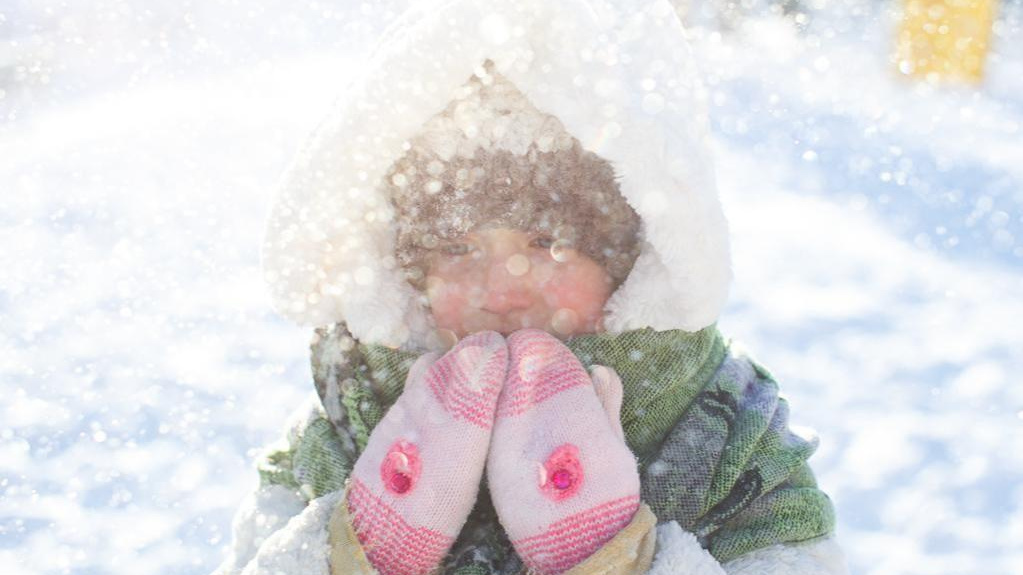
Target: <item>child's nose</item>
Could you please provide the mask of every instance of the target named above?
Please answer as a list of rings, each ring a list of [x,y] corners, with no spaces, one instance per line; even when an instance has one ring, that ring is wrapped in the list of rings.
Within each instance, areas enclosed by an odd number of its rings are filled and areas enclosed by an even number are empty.
[[[484,309],[489,312],[501,314],[517,309],[528,308],[532,303],[532,293],[529,285],[528,260],[522,254],[515,254],[505,259],[493,262],[489,267],[487,278],[485,305]]]

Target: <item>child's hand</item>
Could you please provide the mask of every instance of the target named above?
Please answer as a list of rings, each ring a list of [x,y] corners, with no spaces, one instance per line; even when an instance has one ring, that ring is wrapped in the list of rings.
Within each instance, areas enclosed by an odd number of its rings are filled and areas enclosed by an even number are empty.
[[[623,400],[623,386],[620,378],[614,369],[606,366],[594,364],[590,369],[590,375],[597,395],[600,400],[611,426],[621,441],[625,444],[625,436],[620,417],[621,408]]]
[[[613,371],[603,366],[595,367],[592,379],[572,352],[554,337],[538,329],[522,329],[508,337],[510,358],[508,374],[499,402],[487,468],[487,475],[498,516],[519,555],[532,570],[544,574],[565,572],[594,553],[630,522],[640,504],[640,482],[635,459],[626,444],[618,413],[622,402],[621,381]]]
[[[450,548],[475,503],[489,444],[497,400],[506,375],[508,352],[504,337],[490,330],[466,337],[438,360],[436,352],[419,358],[409,371],[403,393],[372,432],[366,448],[353,469],[346,500],[354,529],[370,563],[383,575],[425,574],[435,567]]]

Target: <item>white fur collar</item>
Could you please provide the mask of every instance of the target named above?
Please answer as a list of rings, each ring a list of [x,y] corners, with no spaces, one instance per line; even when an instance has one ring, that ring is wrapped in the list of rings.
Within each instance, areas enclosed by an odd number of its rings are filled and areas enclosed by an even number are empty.
[[[718,200],[708,145],[704,95],[682,27],[668,0],[656,0],[639,9],[624,0],[514,0],[422,1],[385,31],[365,73],[354,81],[287,170],[267,224],[261,256],[264,275],[277,311],[301,325],[318,326],[344,320],[357,339],[399,347],[421,347],[433,330],[431,319],[403,278],[393,256],[392,209],[376,185],[392,162],[404,152],[403,145],[429,118],[441,111],[473,72],[487,59],[543,112],[554,115],[588,149],[610,162],[620,177],[621,192],[643,220],[645,243],[632,272],[606,304],[605,328],[613,332],[641,328],[698,330],[716,321],[725,302],[731,277],[727,225]]]

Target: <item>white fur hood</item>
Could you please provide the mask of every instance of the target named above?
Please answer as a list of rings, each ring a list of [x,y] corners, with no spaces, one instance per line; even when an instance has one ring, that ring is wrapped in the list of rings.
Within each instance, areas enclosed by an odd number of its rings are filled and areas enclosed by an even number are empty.
[[[364,74],[355,79],[288,168],[268,220],[261,255],[264,276],[277,311],[303,326],[321,326],[344,320],[356,339],[398,347],[421,346],[434,326],[396,263],[393,209],[379,184],[390,165],[404,152],[403,146],[427,120],[445,108],[457,91],[487,59],[541,111],[555,116],[584,147],[610,162],[619,177],[620,191],[642,220],[642,250],[630,274],[605,306],[605,329],[614,332],[638,328],[698,330],[715,322],[725,304],[731,276],[727,226],[717,194],[709,148],[704,94],[683,29],[668,0],[639,3],[616,0],[443,0],[420,2],[385,31]]]

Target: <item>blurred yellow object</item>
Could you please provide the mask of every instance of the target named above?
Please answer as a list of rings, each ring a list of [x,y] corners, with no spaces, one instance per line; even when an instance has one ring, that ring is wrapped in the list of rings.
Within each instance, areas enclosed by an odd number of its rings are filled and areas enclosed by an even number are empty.
[[[991,30],[996,0],[904,0],[904,13],[898,35],[897,60],[899,71],[904,74],[923,77],[930,81],[950,80],[981,81],[983,77],[983,68],[990,41]]]

